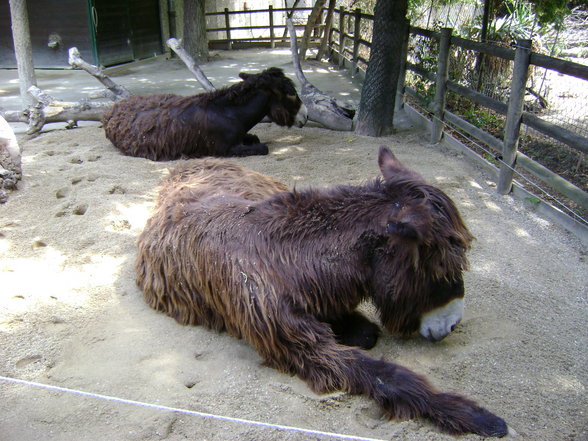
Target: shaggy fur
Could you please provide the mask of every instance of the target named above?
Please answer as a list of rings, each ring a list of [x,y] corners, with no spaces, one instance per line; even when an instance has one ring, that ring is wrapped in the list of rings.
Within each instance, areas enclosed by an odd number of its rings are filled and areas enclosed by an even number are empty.
[[[379,327],[354,310],[362,300],[371,300],[377,306],[384,326],[393,333],[410,333],[418,329],[421,315],[464,294],[462,274],[467,265],[465,254],[473,239],[452,202],[442,191],[425,183],[422,178],[399,163],[389,150],[380,148],[379,163],[383,176],[361,186],[340,186],[322,190],[287,191],[285,186],[267,177],[215,159],[195,160],[173,171],[162,187],[156,209],[138,240],[137,281],[148,304],[184,324],[201,325],[245,339],[258,350],[267,365],[303,378],[316,393],[340,390],[369,396],[380,404],[391,418],[427,417],[445,432],[502,436],[507,433],[506,422],[462,396],[436,391],[425,378],[393,363],[372,359],[361,349],[374,347]]]
[[[171,160],[184,157],[219,156],[243,156],[268,153],[267,147],[254,135],[246,133],[266,116],[279,125],[291,127],[302,104],[290,79],[286,77],[281,69],[273,67],[254,75],[240,73],[243,81],[227,88],[188,97],[166,94],[129,97],[118,102],[104,115],[103,121],[106,137],[120,150],[127,155],[147,158],[153,160]]]

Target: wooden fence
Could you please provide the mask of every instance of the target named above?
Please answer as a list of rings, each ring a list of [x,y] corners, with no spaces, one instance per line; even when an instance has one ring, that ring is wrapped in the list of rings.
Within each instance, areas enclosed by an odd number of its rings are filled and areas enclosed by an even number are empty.
[[[588,88],[588,66],[583,65],[532,52],[529,40],[518,41],[515,49],[469,40],[452,35],[452,29],[443,29],[439,32],[410,26],[410,35],[423,37],[436,42],[439,48],[436,70],[427,70],[406,61],[406,53],[403,62],[404,69],[412,72],[434,83],[436,91],[430,115],[432,121],[431,142],[439,142],[443,134],[443,126],[447,123],[477,140],[492,150],[500,161],[501,165],[497,188],[502,194],[508,193],[512,187],[514,169],[521,168],[578,205],[584,211],[588,210],[588,193],[517,150],[522,123],[542,134],[560,142],[583,154],[588,153],[588,138],[584,137],[523,110],[523,101],[530,66],[536,66],[584,80]],[[462,48],[513,62],[513,72],[510,87],[510,97],[508,105],[448,79],[448,68],[451,48]],[[364,72],[368,64],[373,15],[364,13],[358,9],[349,11],[342,7],[334,11],[338,19],[332,21],[337,25],[329,30],[329,46],[333,59],[342,67],[349,68],[353,75]],[[271,8],[263,10],[231,11],[208,13],[209,16],[225,16],[225,28],[208,28],[209,32],[225,31],[226,39],[212,40],[211,45],[231,49],[237,42],[247,45],[264,44],[273,47],[283,39],[276,37],[276,30],[283,30],[285,26],[274,24],[274,13],[287,13],[291,9],[275,9]],[[506,117],[503,139],[499,139],[467,121],[446,108],[446,96],[449,90],[474,103]],[[231,31],[248,27],[231,27],[229,18],[237,14],[266,14],[269,20],[265,29],[269,29],[269,36],[260,38],[231,39]],[[405,71],[400,78],[397,106],[401,103],[405,95],[421,98],[417,92],[404,84]],[[309,8],[295,9],[308,12]],[[257,26],[253,29],[261,29],[265,26]],[[585,219],[578,220],[585,224]]]
[[[435,84],[435,97],[430,106],[433,110],[432,119],[431,142],[441,141],[444,123],[448,123],[490,148],[502,162],[497,188],[502,194],[508,193],[512,187],[513,169],[521,168],[577,204],[584,210],[588,210],[588,193],[563,178],[517,150],[518,141],[522,123],[544,135],[552,138],[583,154],[588,154],[588,138],[542,119],[534,114],[523,111],[523,102],[530,65],[544,68],[587,81],[584,86],[588,88],[588,66],[583,65],[532,52],[530,40],[518,41],[514,49],[469,40],[451,35],[453,30],[445,28],[438,32],[420,28],[410,27],[410,34],[436,40],[438,49],[436,73],[405,61],[405,69],[423,77]],[[453,46],[515,62],[510,87],[510,99],[508,105],[448,79],[449,58]],[[339,29],[334,29],[330,47],[337,53],[339,65],[349,67],[353,73],[363,65],[367,65],[367,59],[361,56],[361,47],[370,48],[370,42],[356,34],[362,20],[373,20],[373,16],[357,11],[346,11],[342,8],[339,12]],[[507,117],[503,139],[498,139],[446,109],[446,91],[451,91],[481,106]],[[402,101],[404,93],[423,100],[416,90],[405,86],[403,73],[399,87],[399,97]],[[345,29],[354,29],[352,34]]]
[[[277,46],[285,46],[289,47],[289,40],[286,36],[286,26],[283,18],[285,14],[294,12],[300,14],[308,14],[313,8],[296,8],[293,10],[289,8],[274,8],[270,5],[267,9],[259,9],[236,11],[230,11],[227,7],[221,12],[207,12],[205,17],[209,17],[209,21],[220,18],[224,19],[223,26],[211,27],[207,27],[207,33],[224,34],[224,38],[209,38],[209,47],[213,49],[225,49],[229,50],[247,47],[261,46],[273,48]],[[235,25],[234,21],[243,16],[254,17],[258,18],[261,17],[268,19],[265,24],[244,26]],[[264,35],[256,37],[252,36],[246,37],[235,37],[235,31],[257,31]],[[317,39],[315,35],[311,43]],[[275,20],[279,16],[282,20]],[[254,20],[258,22],[261,20]]]

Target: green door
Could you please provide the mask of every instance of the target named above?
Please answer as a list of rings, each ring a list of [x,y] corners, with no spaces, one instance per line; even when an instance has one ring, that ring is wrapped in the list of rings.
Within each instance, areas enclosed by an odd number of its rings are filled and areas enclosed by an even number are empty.
[[[90,6],[91,23],[93,27],[94,39],[97,57],[100,65],[107,66],[149,57],[162,53],[159,11],[158,0],[89,0]]]

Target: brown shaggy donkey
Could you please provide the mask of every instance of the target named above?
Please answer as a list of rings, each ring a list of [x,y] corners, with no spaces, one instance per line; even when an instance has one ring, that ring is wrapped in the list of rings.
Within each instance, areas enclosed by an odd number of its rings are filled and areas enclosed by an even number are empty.
[[[464,396],[437,391],[425,378],[395,363],[370,358],[364,350],[375,346],[380,328],[355,310],[362,300],[372,300],[379,312],[382,324],[389,332],[406,334],[417,331],[434,342],[449,334],[462,317],[464,289],[462,273],[467,268],[466,253],[473,238],[466,228],[453,202],[439,189],[426,184],[419,175],[403,166],[388,149],[381,147],[378,161],[383,177],[361,186],[346,186],[290,192],[282,183],[217,159],[194,160],[174,170],[163,184],[155,212],[138,240],[137,281],[148,304],[183,324],[202,325],[246,339],[263,357],[267,365],[302,378],[317,393],[343,390],[353,394],[364,394],[376,400],[391,418],[427,417],[442,430],[454,434],[470,432],[486,436],[507,435],[507,423]]]
[[[248,74],[243,72],[239,74],[243,81],[229,87],[192,96],[165,94],[129,97],[118,102],[104,115],[102,120],[106,136],[114,145],[126,155],[146,158],[157,161],[177,159],[183,157],[264,155],[268,153],[267,145],[260,143],[259,137],[246,133],[265,117],[281,126],[304,125],[307,118],[307,111],[296,92],[293,82],[279,68],[271,67],[258,74]]]

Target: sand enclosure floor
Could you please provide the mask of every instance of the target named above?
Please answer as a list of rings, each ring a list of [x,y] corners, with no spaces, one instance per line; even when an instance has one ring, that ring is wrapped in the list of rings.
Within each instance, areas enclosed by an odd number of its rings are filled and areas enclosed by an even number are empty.
[[[0,211],[0,375],[160,405],[284,425],[379,439],[426,440],[455,440],[438,432],[425,420],[399,422],[383,420],[379,408],[366,398],[339,393],[320,396],[312,393],[302,381],[262,366],[256,352],[243,341],[196,327],[184,327],[147,307],[134,283],[135,241],[153,207],[157,184],[174,162],[158,163],[120,155],[95,125],[72,130],[52,130],[28,141],[21,138],[24,179]],[[587,345],[586,252],[579,241],[556,225],[533,214],[514,199],[497,195],[493,179],[466,159],[440,146],[430,146],[424,133],[409,127],[390,137],[376,139],[311,127],[287,129],[265,124],[252,130],[264,141],[269,141],[270,155],[232,160],[299,188],[345,183],[359,184],[377,174],[377,148],[381,143],[390,146],[400,159],[451,196],[477,239],[470,254],[471,269],[466,275],[466,316],[454,333],[436,345],[419,338],[403,339],[384,334],[370,354],[375,358],[392,360],[426,375],[439,389],[463,392],[506,420],[522,440],[587,440],[588,349]],[[329,438],[227,422],[0,382],[0,439],[10,441],[61,440],[301,440]],[[181,92],[182,84],[197,87],[189,72],[173,61],[166,78],[160,65],[150,71],[147,64],[128,65],[118,80],[136,93],[158,90]],[[221,54],[203,68],[217,86],[235,78],[240,64],[253,63],[253,55]],[[354,100],[359,96],[350,80],[315,64],[307,75],[323,90]],[[286,56],[271,58],[268,50],[255,60],[291,70]],[[169,73],[185,81],[171,82]],[[88,89],[95,87],[93,78],[88,78]],[[478,436],[463,436],[462,440],[477,440]],[[185,86],[184,95],[196,91]]]

